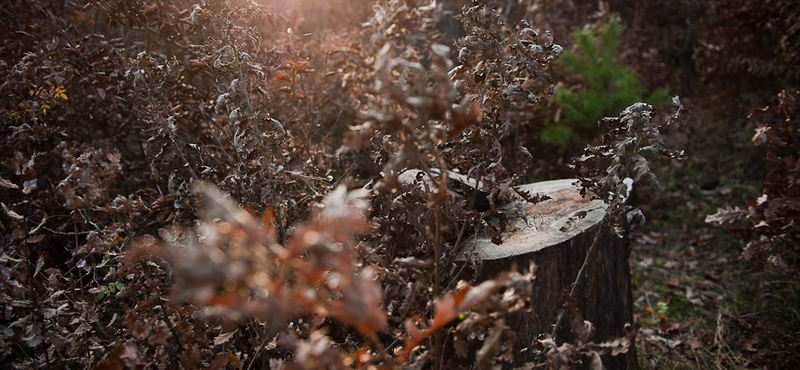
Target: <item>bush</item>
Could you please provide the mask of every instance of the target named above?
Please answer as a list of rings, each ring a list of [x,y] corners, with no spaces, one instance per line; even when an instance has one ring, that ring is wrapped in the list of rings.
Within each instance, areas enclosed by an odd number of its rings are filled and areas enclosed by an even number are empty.
[[[747,244],[742,254],[745,260],[752,262],[754,270],[760,270],[770,265],[779,273],[795,276],[800,275],[800,236],[797,231],[800,220],[800,185],[797,180],[800,176],[800,166],[798,166],[798,153],[800,153],[800,142],[798,138],[797,99],[798,92],[792,93],[785,90],[779,94],[779,104],[775,107],[751,110],[750,118],[761,121],[752,140],[755,145],[768,145],[767,161],[771,167],[771,172],[765,177],[763,193],[759,197],[748,196],[745,201],[745,209],[727,207],[706,218],[706,222],[721,224],[733,224],[731,230],[741,234],[747,239]],[[744,227],[737,221],[748,219]]]
[[[248,0],[121,0],[61,1],[31,0],[9,7],[19,21],[0,20],[0,30],[17,37],[0,40],[5,60],[0,61],[1,101],[0,186],[0,301],[5,309],[0,325],[0,361],[16,368],[233,368],[424,368],[441,363],[445,340],[482,348],[474,355],[481,370],[510,359],[514,331],[503,318],[510,313],[532,317],[531,273],[510,272],[476,286],[468,281],[470,271],[478,273],[481,261],[471,261],[458,270],[455,261],[467,236],[482,228],[496,240],[508,221],[502,212],[492,210],[499,226],[489,223],[475,202],[480,192],[462,187],[463,194],[449,190],[445,170],[460,171],[484,185],[491,202],[509,202],[534,156],[524,147],[508,146],[503,139],[515,136],[525,113],[553,92],[553,84],[545,68],[562,52],[549,32],[537,32],[523,21],[511,25],[491,5],[466,6],[461,15],[466,36],[455,42],[434,24],[441,14],[436,6],[395,0],[373,7],[374,13],[365,23],[359,11],[329,24],[317,24],[303,5],[265,7]],[[611,160],[617,179],[632,167],[626,152],[597,147],[581,158]],[[425,178],[403,185],[397,177],[410,167],[424,169]],[[584,182],[601,187],[620,187],[608,176]],[[615,132],[634,143],[640,133],[619,127]],[[519,165],[505,168],[504,159],[510,154],[519,157]],[[573,353],[595,353],[594,344],[585,343]],[[359,2],[338,1],[340,12]]]
[[[576,141],[577,137],[576,130],[591,128],[603,117],[617,114],[631,104],[642,100],[645,92],[642,84],[633,69],[620,63],[619,41],[624,27],[616,16],[611,16],[603,25],[588,25],[581,29],[575,30],[572,35],[575,46],[572,51],[566,51],[557,62],[569,72],[579,78],[580,84],[574,88],[558,88],[554,95],[562,111],[563,117],[545,128],[542,133],[542,141],[563,148]],[[664,88],[659,88],[645,100],[655,106],[660,106],[669,102],[669,92]]]

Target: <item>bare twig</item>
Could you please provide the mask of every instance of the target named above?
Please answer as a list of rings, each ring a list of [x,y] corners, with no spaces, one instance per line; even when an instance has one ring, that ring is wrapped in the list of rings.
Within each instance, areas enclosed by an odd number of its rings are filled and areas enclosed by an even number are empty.
[[[269,153],[266,146],[260,129],[256,120],[257,116],[253,108],[250,95],[247,88],[241,61],[235,41],[230,42],[232,47],[235,60],[237,64],[239,80],[243,84],[242,88],[245,98],[248,110],[250,122],[257,136],[257,141],[262,152],[263,168],[267,175],[271,186],[275,186],[274,176],[270,168]],[[275,220],[278,225],[280,243],[284,242],[286,238],[285,233],[285,229],[283,224],[279,201],[275,201],[273,205],[275,209]]]
[[[245,369],[245,370],[249,370],[253,365],[258,357],[259,354],[261,350],[265,347],[266,343],[271,337],[271,335],[265,335],[264,339],[261,343],[253,356],[253,357]]]
[[[570,291],[568,293],[571,298],[574,298],[577,288],[582,282],[582,277],[584,275],[589,264],[591,254],[597,245],[601,234],[606,223],[606,217],[599,224],[591,245],[587,251],[583,263],[580,268],[574,281],[571,285]],[[555,339],[556,335],[565,315],[565,311],[562,306],[555,324],[551,332],[551,337]]]
[[[400,368],[391,356],[388,356],[387,352],[385,348],[380,340],[377,335],[373,332],[367,337],[375,348],[377,356],[388,366],[393,370],[400,370]]]
[[[183,353],[185,349],[183,344],[179,335],[172,324],[167,313],[166,308],[163,304],[161,307],[164,318],[164,322],[165,321],[177,344],[181,351],[181,353]]]

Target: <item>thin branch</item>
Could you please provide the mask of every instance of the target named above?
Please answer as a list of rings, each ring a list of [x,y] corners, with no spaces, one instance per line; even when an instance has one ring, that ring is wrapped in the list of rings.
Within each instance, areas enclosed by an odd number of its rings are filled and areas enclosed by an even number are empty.
[[[249,119],[257,136],[257,140],[262,152],[263,163],[263,168],[266,173],[271,186],[275,186],[274,176],[270,168],[269,153],[263,139],[262,133],[256,121],[256,114],[253,108],[249,92],[247,88],[246,81],[242,67],[242,64],[235,41],[231,41],[231,45],[234,52],[234,57],[237,64],[239,80],[242,84],[242,88],[249,113]],[[280,205],[277,201],[274,205],[275,209],[275,220],[278,225],[279,234],[280,238],[279,242],[282,243],[286,240],[285,230],[282,219]],[[277,120],[272,121],[277,123]]]
[[[163,35],[159,32],[153,29],[149,26],[144,24],[140,24],[140,28],[141,27],[147,30],[151,33],[161,38],[175,46],[187,52],[194,56],[199,56],[193,51],[187,47],[178,43],[171,38]]]
[[[258,357],[259,354],[261,350],[265,347],[266,343],[271,337],[270,335],[265,335],[264,339],[261,344],[256,351],[248,365],[245,369],[245,370],[249,370],[252,366]]]
[[[441,296],[441,270],[442,272],[441,260],[443,252],[441,238],[441,217],[440,219],[441,207],[437,203],[434,208],[435,227],[434,236],[434,289],[433,294],[435,298]],[[441,360],[442,344],[441,328],[434,330],[434,370],[440,370],[442,364]],[[431,170],[425,162],[420,162],[420,166],[427,175],[435,189],[440,189],[440,184],[433,175]],[[443,177],[447,177],[444,169],[440,169]],[[443,178],[438,181],[446,181]]]
[[[40,228],[51,233],[61,235],[87,235],[93,232],[93,231],[72,232],[65,232],[57,231],[47,227],[43,226],[40,227]]]
[[[401,369],[391,356],[388,356],[387,352],[384,347],[382,343],[374,332],[367,337],[376,350],[376,355],[388,366],[393,370],[399,370]]]
[[[439,297],[441,293],[441,260],[442,254],[441,237],[440,228],[441,230],[440,207],[438,204],[434,209],[435,215],[435,231],[434,248],[435,252],[434,269],[434,297]],[[442,353],[442,328],[437,328],[434,332],[434,370],[440,370],[442,363],[441,359]]]
[[[579,270],[575,279],[571,286],[569,293],[570,298],[574,298],[577,288],[582,282],[582,277],[584,275],[589,264],[590,256],[597,245],[601,234],[606,223],[606,217],[599,224],[591,245],[587,251],[585,258],[581,267]],[[557,330],[559,329],[565,315],[565,310],[561,307],[557,320],[551,332],[551,337],[555,339]]]
[[[181,353],[183,353],[185,349],[179,335],[172,324],[167,313],[166,308],[163,304],[161,307],[162,308],[162,312],[164,316],[164,321],[165,321],[177,344],[181,351]]]

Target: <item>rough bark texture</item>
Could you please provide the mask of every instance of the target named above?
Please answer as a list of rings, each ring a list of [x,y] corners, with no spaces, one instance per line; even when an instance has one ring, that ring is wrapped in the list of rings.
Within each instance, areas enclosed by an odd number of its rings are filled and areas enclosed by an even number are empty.
[[[490,279],[516,266],[522,268],[529,266],[531,260],[537,267],[534,284],[532,305],[539,318],[539,322],[532,322],[521,315],[507,319],[509,324],[516,332],[514,364],[506,364],[505,368],[515,368],[534,360],[532,351],[519,352],[529,346],[538,336],[550,333],[563,303],[561,293],[569,290],[600,227],[605,208],[603,204],[582,199],[570,180],[560,180],[556,182],[530,184],[528,190],[549,195],[554,198],[535,205],[524,205],[524,212],[517,212],[517,216],[525,218],[521,224],[525,226],[512,229],[506,243],[514,245],[498,246],[485,239],[479,239],[473,247],[474,252],[484,256],[482,279]],[[585,320],[591,321],[596,327],[596,333],[590,340],[597,343],[620,337],[626,323],[632,323],[632,300],[628,259],[629,255],[626,240],[616,236],[610,228],[604,227],[600,232],[596,246],[592,253],[585,275],[574,296]],[[633,369],[637,367],[635,352],[631,350],[628,354],[604,358],[603,362],[607,369]],[[565,318],[555,338],[559,344],[566,341],[574,343],[575,335],[571,332],[569,322]],[[468,367],[468,362],[453,358],[451,363],[459,362]],[[589,210],[582,218],[575,216],[583,210]],[[566,240],[561,236],[565,231],[572,235]],[[498,254],[498,247],[506,251]]]
[[[534,360],[531,352],[518,352],[529,345],[541,334],[549,334],[563,304],[561,297],[562,291],[569,290],[582,264],[599,226],[597,225],[567,241],[538,251],[495,260],[484,260],[483,279],[493,278],[503,271],[508,271],[514,266],[527,266],[532,260],[537,267],[533,291],[533,307],[540,320],[536,324],[521,316],[509,318],[508,323],[517,333],[514,367]],[[601,342],[621,336],[625,323],[632,323],[632,302],[627,248],[623,239],[618,238],[609,228],[603,228],[597,246],[593,252],[582,284],[578,287],[575,296],[584,319],[592,322],[596,327],[596,333],[591,341]],[[636,367],[636,356],[632,353],[603,359],[607,369],[631,369]],[[575,341],[575,335],[571,332],[568,320],[564,320],[556,336],[558,343]]]

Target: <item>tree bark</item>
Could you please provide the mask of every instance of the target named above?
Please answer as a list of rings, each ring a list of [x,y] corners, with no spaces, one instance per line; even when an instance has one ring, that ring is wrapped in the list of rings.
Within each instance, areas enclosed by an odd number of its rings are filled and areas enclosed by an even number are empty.
[[[587,269],[573,296],[584,319],[594,323],[596,331],[590,341],[599,343],[621,337],[626,323],[632,323],[632,301],[628,251],[626,239],[618,237],[602,220],[607,206],[601,201],[582,199],[574,180],[556,180],[519,186],[519,190],[548,195],[551,199],[534,204],[520,200],[504,206],[500,209],[509,216],[509,228],[504,232],[502,245],[495,245],[487,238],[479,238],[467,248],[484,260],[480,280],[490,279],[513,268],[526,268],[532,260],[536,267],[536,276],[533,283],[532,306],[539,319],[536,323],[520,315],[507,318],[507,323],[517,334],[514,346],[514,361],[503,368],[517,368],[535,360],[534,351],[526,350],[536,339],[551,332],[563,304],[562,293],[570,290],[595,238],[597,243],[589,259]],[[637,369],[636,355],[632,345],[630,352],[615,357],[605,356],[602,361],[607,369]],[[556,333],[556,343],[575,343],[576,335],[571,332],[569,320],[564,319]],[[469,365],[453,355],[450,364]]]

